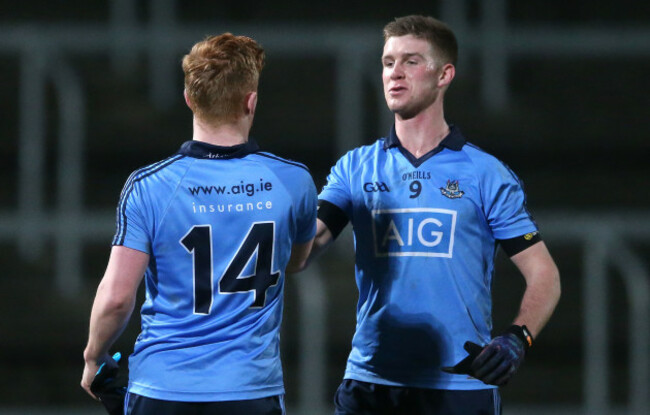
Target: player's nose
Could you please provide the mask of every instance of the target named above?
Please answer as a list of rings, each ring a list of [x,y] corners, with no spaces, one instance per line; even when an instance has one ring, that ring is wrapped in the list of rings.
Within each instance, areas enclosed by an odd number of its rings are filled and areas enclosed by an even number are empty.
[[[396,64],[392,69],[390,74],[390,78],[393,79],[400,79],[404,77],[404,72],[402,67],[400,64]]]

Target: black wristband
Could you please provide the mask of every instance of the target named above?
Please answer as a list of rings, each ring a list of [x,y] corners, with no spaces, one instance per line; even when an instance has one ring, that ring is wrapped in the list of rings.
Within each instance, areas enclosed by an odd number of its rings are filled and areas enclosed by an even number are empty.
[[[506,333],[511,333],[517,336],[523,342],[526,352],[532,346],[533,342],[533,336],[525,325],[520,326],[518,325],[511,325],[506,331]]]

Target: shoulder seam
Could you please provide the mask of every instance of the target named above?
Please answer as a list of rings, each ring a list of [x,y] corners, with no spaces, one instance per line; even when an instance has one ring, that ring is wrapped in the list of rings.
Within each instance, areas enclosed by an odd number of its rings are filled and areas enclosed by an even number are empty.
[[[186,156],[177,154],[161,161],[139,169],[133,172],[128,179],[121,194],[117,209],[117,228],[115,236],[112,242],[112,245],[122,245],[124,242],[126,234],[127,223],[126,214],[126,202],[132,191],[135,183],[161,170]]]
[[[302,168],[308,172],[309,172],[309,168],[305,165],[301,163],[295,161],[284,159],[282,158],[269,153],[263,152],[257,152],[253,154],[255,154],[272,159],[278,161],[298,167]]]
[[[470,147],[475,149],[480,152],[492,158],[502,166],[506,170],[519,186],[523,194],[523,206],[524,210],[528,216],[535,226],[539,229],[535,221],[533,216],[528,208],[527,201],[527,195],[525,191],[525,187],[522,179],[511,169],[509,165],[499,158],[492,154],[471,143],[466,142]]]
[[[470,143],[465,143],[467,144],[471,147],[482,153],[491,157],[505,168],[510,174],[520,185],[523,189],[523,184],[521,180],[515,172],[511,169],[509,165],[499,158],[488,152],[475,145]]]

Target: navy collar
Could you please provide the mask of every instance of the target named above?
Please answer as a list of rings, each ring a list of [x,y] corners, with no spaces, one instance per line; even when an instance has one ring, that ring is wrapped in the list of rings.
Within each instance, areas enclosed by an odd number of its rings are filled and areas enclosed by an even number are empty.
[[[224,159],[241,158],[247,155],[259,151],[259,146],[253,139],[249,139],[246,143],[232,146],[218,146],[203,142],[191,140],[183,143],[178,152],[178,154],[195,158],[208,159]]]
[[[433,151],[437,150],[440,147],[445,147],[455,151],[460,151],[466,142],[459,128],[454,125],[450,125],[450,131],[448,135],[440,142],[439,146],[432,150]],[[384,150],[392,147],[403,147],[396,133],[395,125],[393,125],[390,132],[389,136],[385,139]]]
[[[384,151],[396,146],[400,151],[415,167],[419,167],[423,163],[434,155],[446,148],[455,151],[460,151],[466,142],[459,128],[454,125],[450,125],[450,133],[440,142],[438,146],[419,158],[417,158],[405,149],[402,145],[396,133],[395,127],[393,124],[389,136],[385,139],[384,146]]]

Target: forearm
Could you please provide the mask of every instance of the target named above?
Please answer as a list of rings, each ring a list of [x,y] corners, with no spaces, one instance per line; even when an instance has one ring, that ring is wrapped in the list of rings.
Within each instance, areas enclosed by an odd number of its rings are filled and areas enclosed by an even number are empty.
[[[557,304],[560,296],[560,284],[559,273],[544,244],[540,242],[511,257],[513,261],[522,273],[526,281],[526,289],[523,296],[519,312],[513,323],[520,326],[525,325],[534,338],[539,334],[549,319]],[[526,349],[531,345],[527,341],[527,334],[509,330],[504,333],[495,337],[472,361],[470,371],[466,367],[455,373],[467,373],[488,384],[499,385],[505,385],[514,374],[524,359]]]
[[[300,244],[294,244],[291,252],[291,256],[286,268],[286,273],[297,273],[305,269],[307,265],[308,257],[313,245],[313,239],[306,243]]]
[[[106,354],[111,346],[124,329],[135,306],[137,291],[149,261],[149,254],[122,246],[113,246],[105,274],[99,285],[91,313],[88,345],[83,353],[86,361],[100,358]]]
[[[559,300],[561,293],[561,289],[559,271],[549,256],[543,255],[542,259],[523,269],[526,282],[526,288],[521,303],[519,311],[514,321],[514,324],[521,325],[526,325],[534,338],[539,334],[550,318]],[[544,246],[543,253],[547,252]]]
[[[549,290],[545,292],[538,289],[527,289],[523,297],[518,314],[514,321],[514,324],[521,325],[526,325],[533,337],[537,337],[550,318],[560,298],[560,292],[559,287],[549,287]]]
[[[98,399],[91,391],[91,385],[100,365],[109,358],[108,352],[110,348],[122,332],[127,324],[135,306],[138,287],[142,279],[149,260],[149,254],[122,246],[113,246],[105,274],[99,285],[91,313],[88,342],[84,352],[85,365],[82,377],[81,385],[93,398]]]
[[[91,314],[88,343],[84,352],[84,359],[87,361],[96,361],[101,357],[107,354],[109,349],[123,331],[127,324],[135,305],[135,297],[123,299],[115,299],[110,291],[110,289],[104,285],[100,284]]]
[[[317,231],[308,257],[306,262],[305,267],[309,264],[323,252],[330,245],[334,238],[328,227],[319,219],[317,222]]]

